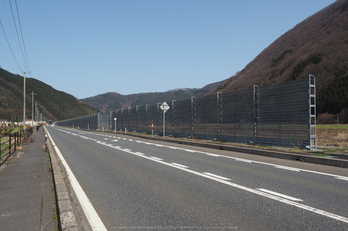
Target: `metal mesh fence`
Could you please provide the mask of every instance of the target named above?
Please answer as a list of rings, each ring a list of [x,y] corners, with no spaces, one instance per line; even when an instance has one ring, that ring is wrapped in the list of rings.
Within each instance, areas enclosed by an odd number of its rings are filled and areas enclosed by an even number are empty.
[[[156,105],[146,105],[120,109],[108,113],[85,116],[57,122],[60,126],[74,127],[78,126],[82,129],[98,130],[115,130],[115,118],[117,118],[116,130],[121,131],[127,131],[158,135],[162,136],[164,131],[167,136],[191,138],[272,146],[291,147],[298,147],[302,148],[310,146],[310,141],[317,138],[311,132],[311,127],[315,126],[311,122],[315,108],[315,101],[313,105],[313,84],[310,83],[314,76],[308,78],[296,81],[259,87],[255,86],[249,89],[210,96],[199,98],[192,97],[191,99],[169,102],[170,109],[165,114],[165,130],[163,130],[163,113],[160,102]]]

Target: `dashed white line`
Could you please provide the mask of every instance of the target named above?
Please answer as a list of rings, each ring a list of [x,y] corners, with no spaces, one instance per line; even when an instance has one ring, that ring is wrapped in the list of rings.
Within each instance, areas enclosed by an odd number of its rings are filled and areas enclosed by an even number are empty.
[[[157,157],[151,156],[150,158],[158,161],[162,161],[163,159]]]
[[[171,164],[176,166],[179,167],[184,168],[188,168],[188,166],[183,165],[176,163],[171,163]]]
[[[282,166],[275,165],[274,167],[278,168],[279,169],[290,170],[291,171],[300,172],[300,169],[290,167]]]
[[[294,201],[304,201],[301,199],[295,198],[290,196],[279,193],[269,190],[261,188],[256,189],[273,195],[274,195],[287,199]]]
[[[220,157],[220,155],[216,154],[207,153],[206,155],[214,157]]]
[[[348,181],[348,177],[346,177],[336,176],[335,179],[344,180]]]
[[[252,163],[252,161],[246,159],[236,158],[232,158],[235,159],[237,161],[248,163]]]
[[[207,172],[202,172],[205,174],[219,179],[224,180],[231,180],[231,179],[221,176]]]

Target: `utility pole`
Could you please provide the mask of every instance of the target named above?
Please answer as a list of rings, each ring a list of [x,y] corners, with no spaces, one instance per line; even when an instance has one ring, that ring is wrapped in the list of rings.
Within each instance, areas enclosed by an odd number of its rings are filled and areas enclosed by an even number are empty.
[[[26,73],[30,73],[31,72],[26,72],[25,69],[25,67],[23,72],[24,76],[24,80],[23,93],[24,100],[23,113],[23,132],[25,132],[26,118]]]
[[[36,113],[35,117],[35,121],[38,121],[38,106],[36,101],[35,103],[35,113]]]
[[[34,127],[34,95],[38,95],[36,93],[35,94],[33,90],[31,94],[32,96],[32,127]]]

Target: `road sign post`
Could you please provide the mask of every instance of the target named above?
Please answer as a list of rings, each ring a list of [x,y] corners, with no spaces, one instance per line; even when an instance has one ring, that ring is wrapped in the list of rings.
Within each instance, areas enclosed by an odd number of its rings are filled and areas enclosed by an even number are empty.
[[[162,102],[164,103],[159,107],[163,110],[163,138],[165,138],[165,115],[166,111],[168,111],[170,107],[169,106],[166,102]]]

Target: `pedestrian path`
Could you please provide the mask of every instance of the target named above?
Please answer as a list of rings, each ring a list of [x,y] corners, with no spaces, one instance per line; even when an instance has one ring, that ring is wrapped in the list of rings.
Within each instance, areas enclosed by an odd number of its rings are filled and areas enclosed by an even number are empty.
[[[29,138],[29,143],[23,145],[23,151],[18,151],[1,166],[0,171],[0,230],[57,230],[55,202],[52,185],[52,178],[49,157],[45,151],[45,140],[43,127],[41,127],[38,132],[33,133]]]

